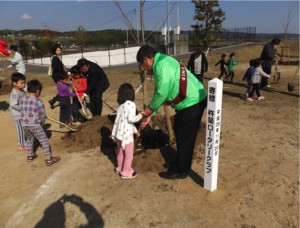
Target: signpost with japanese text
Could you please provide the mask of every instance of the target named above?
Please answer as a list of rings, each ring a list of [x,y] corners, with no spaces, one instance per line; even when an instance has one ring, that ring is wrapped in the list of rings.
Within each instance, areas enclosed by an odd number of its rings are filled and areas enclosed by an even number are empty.
[[[222,104],[223,82],[215,77],[214,79],[210,80],[208,84],[207,107],[207,114],[206,137],[205,159],[204,182],[204,188],[208,190],[213,191],[217,188],[218,166],[219,156],[220,131],[221,127],[221,114]]]

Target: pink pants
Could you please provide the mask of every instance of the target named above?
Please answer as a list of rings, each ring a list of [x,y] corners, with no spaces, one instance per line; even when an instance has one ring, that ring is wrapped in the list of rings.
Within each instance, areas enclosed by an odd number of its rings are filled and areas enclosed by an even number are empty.
[[[125,145],[125,149],[124,151],[121,145],[121,141],[120,140],[116,140],[117,146],[117,160],[118,166],[116,167],[116,171],[120,172],[122,176],[130,176],[132,175],[134,171],[131,166],[132,165],[134,149],[134,143],[127,144]]]

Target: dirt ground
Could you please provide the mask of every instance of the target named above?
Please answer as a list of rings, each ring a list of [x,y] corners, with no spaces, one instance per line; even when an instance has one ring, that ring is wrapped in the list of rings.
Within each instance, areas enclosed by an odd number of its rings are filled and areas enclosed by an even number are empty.
[[[167,180],[159,178],[158,173],[165,170],[165,162],[175,154],[171,147],[143,149],[141,146],[134,157],[133,167],[138,173],[138,177],[131,180],[123,180],[113,172],[116,161],[113,145],[109,137],[112,126],[111,118],[112,110],[105,104],[102,117],[94,118],[82,124],[77,132],[68,132],[60,129],[56,123],[47,121],[45,127],[54,155],[61,155],[61,161],[49,167],[45,166],[44,155],[40,147],[37,151],[38,158],[30,164],[26,160],[26,153],[17,150],[16,130],[8,110],[9,95],[8,72],[4,81],[0,99],[0,118],[1,124],[0,139],[0,176],[1,180],[0,201],[0,227],[12,228],[19,227],[52,227],[188,227],[236,227],[247,228],[270,227],[299,227],[299,74],[295,81],[295,90],[291,93],[287,91],[287,84],[295,74],[297,66],[280,65],[281,79],[278,84],[272,83],[272,88],[260,91],[266,100],[249,102],[240,99],[247,89],[242,79],[249,61],[243,60],[236,68],[235,84],[224,83],[218,182],[217,190],[210,192],[203,188],[204,168],[206,113],[204,116],[197,140],[191,173],[186,180]],[[138,70],[134,68],[126,71],[106,70],[111,86],[104,95],[104,101],[117,110],[116,91],[121,83],[128,82],[138,89],[140,83]],[[59,108],[50,109],[47,102],[55,93],[56,89],[50,77],[46,75],[47,67],[44,74],[26,74],[28,80],[35,78],[40,80],[44,86],[41,97],[45,102],[48,116],[58,119]],[[215,53],[209,60],[209,71],[204,82],[206,89],[208,80],[217,76],[219,68],[213,66],[221,53]],[[163,108],[161,108],[152,125],[166,133]],[[136,93],[136,101],[138,109],[142,109],[142,89]],[[151,98],[154,83],[150,78],[147,82],[148,95],[147,100]],[[236,50],[237,62],[239,54],[246,50]]]

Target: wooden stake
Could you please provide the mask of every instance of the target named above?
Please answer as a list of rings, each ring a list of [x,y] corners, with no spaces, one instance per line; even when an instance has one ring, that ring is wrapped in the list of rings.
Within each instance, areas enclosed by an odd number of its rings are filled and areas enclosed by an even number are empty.
[[[169,143],[170,145],[173,144],[174,140],[174,136],[172,127],[170,119],[169,108],[169,106],[165,105],[164,106],[165,117],[166,119],[167,127],[169,138]]]

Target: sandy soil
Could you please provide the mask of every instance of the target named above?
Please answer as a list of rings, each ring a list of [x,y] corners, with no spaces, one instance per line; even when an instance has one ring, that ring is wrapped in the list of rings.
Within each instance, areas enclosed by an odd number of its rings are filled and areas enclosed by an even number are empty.
[[[117,160],[109,136],[112,125],[109,115],[113,112],[105,104],[102,117],[95,118],[82,124],[77,133],[59,129],[57,124],[47,121],[45,128],[55,155],[61,156],[61,162],[46,168],[42,149],[38,148],[38,158],[32,163],[26,162],[26,153],[17,150],[17,141],[14,125],[7,110],[9,97],[6,91],[10,91],[7,79],[0,95],[0,117],[1,121],[0,142],[1,189],[0,194],[0,227],[12,228],[17,227],[152,227],[241,227],[245,228],[264,227],[299,227],[299,85],[297,81],[295,90],[290,94],[287,90],[287,83],[294,74],[297,66],[280,66],[281,78],[279,84],[272,84],[272,89],[260,92],[267,98],[262,101],[245,102],[241,97],[247,89],[241,79],[248,65],[246,61],[236,68],[236,84],[224,83],[218,187],[216,191],[210,192],[203,188],[204,166],[204,138],[206,114],[203,119],[196,146],[192,170],[188,178],[184,180],[163,180],[157,174],[165,169],[165,162],[173,158],[174,152],[171,147],[165,147],[138,150],[134,158],[133,166],[138,173],[138,177],[131,180],[123,180],[112,171]],[[112,85],[105,94],[104,99],[112,108],[117,109],[116,92],[120,84],[126,81],[132,83],[136,89],[140,84],[137,68],[124,71],[106,71]],[[44,86],[42,97],[46,104],[48,116],[58,119],[59,108],[51,110],[46,102],[55,94],[55,87],[45,70],[45,75],[26,74],[28,79],[37,78],[41,80]],[[165,123],[162,108],[152,124],[165,132]],[[205,84],[218,74],[218,68],[212,66],[216,59],[209,59],[210,67]],[[142,92],[138,91],[136,100],[137,108],[142,109]],[[152,96],[153,81],[148,80],[148,100]]]

